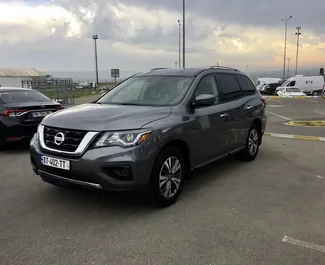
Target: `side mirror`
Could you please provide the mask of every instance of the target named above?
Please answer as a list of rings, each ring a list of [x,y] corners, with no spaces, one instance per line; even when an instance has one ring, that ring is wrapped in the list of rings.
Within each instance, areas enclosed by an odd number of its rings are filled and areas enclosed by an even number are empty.
[[[194,104],[192,105],[197,106],[209,106],[213,104],[215,102],[216,96],[211,94],[201,94],[197,96],[196,97],[194,100]]]

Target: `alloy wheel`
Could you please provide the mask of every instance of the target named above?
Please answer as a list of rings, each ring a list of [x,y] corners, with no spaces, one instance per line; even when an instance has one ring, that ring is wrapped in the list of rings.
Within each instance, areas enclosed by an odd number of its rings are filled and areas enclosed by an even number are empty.
[[[179,189],[182,179],[182,167],[180,162],[178,158],[173,156],[174,157],[171,157],[167,158],[161,167],[159,175],[159,187],[162,195],[166,198],[170,198],[172,197],[176,194]]]
[[[248,142],[248,149],[251,156],[254,156],[258,149],[259,134],[258,133],[256,129],[252,129],[250,132]]]

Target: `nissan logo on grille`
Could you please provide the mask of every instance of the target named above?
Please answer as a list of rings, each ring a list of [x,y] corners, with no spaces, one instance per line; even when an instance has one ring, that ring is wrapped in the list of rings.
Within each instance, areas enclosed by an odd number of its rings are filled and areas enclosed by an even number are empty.
[[[57,133],[54,137],[54,141],[56,145],[60,146],[66,139],[65,134],[61,132]]]

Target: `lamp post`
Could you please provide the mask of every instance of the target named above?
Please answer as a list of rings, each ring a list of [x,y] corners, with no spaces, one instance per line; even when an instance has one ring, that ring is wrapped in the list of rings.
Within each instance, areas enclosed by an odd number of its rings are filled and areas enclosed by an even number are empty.
[[[97,43],[98,35],[93,35],[93,37],[92,37],[94,41],[95,49],[95,60],[96,76],[96,84],[97,86],[99,82],[98,71],[98,66],[97,51]]]
[[[287,58],[288,63],[287,66],[287,78],[290,78],[290,74],[289,76],[290,72],[290,58]]]
[[[185,0],[183,0],[183,23],[182,21],[183,25],[183,67],[185,70],[186,65],[185,64]]]
[[[301,34],[300,32],[301,28],[302,27],[296,27],[297,31],[295,34],[296,36],[297,34],[297,44],[296,59],[296,64],[295,75],[297,75],[298,67],[298,60],[299,44],[299,38]]]
[[[175,64],[175,68],[177,68],[177,66],[178,62],[176,60]]]
[[[288,22],[292,17],[291,15],[290,17],[286,19],[283,19],[281,20],[285,22],[285,38],[284,53],[283,68],[283,81],[285,78],[285,74],[286,54],[287,37],[287,26]]]
[[[179,57],[178,55],[179,59],[178,60],[179,64],[179,68],[181,68],[181,22],[182,21],[178,20],[179,36],[179,41],[178,39],[179,43]]]

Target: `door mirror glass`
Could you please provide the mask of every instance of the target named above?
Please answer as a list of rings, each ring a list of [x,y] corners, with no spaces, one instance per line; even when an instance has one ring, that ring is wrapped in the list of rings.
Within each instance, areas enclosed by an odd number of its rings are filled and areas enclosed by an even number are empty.
[[[216,97],[215,95],[209,94],[201,94],[197,96],[196,95],[194,102],[194,106],[206,106],[213,105],[215,101]]]

